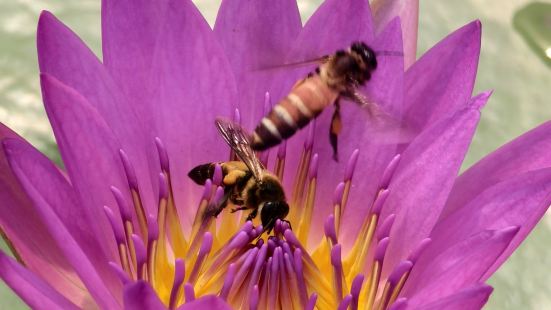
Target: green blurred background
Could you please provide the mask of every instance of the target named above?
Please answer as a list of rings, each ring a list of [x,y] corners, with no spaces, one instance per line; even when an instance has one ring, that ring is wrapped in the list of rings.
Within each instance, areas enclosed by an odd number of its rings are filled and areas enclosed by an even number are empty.
[[[480,125],[464,165],[468,167],[494,149],[522,133],[551,118],[549,91],[551,79],[551,66],[546,66],[543,58],[545,54],[533,41],[530,46],[513,27],[513,17],[517,11],[532,1],[522,0],[463,0],[421,0],[418,46],[419,56],[450,32],[474,19],[481,19],[483,27],[483,43],[475,92],[490,89],[496,90],[489,103],[484,109]],[[44,9],[50,10],[78,34],[99,56],[101,51],[100,32],[100,0],[0,0],[0,121],[17,131],[50,157],[58,159],[57,149],[42,106],[39,87],[35,41],[35,31],[39,13]],[[489,282],[495,289],[486,309],[551,309],[551,219],[549,212],[519,249]],[[26,309],[25,305],[4,284],[0,282],[0,309]],[[195,1],[211,25],[214,23],[220,0]],[[322,0],[299,1],[299,6],[304,21],[308,18]],[[547,35],[551,33],[551,15],[544,21]],[[550,41],[545,48],[551,47]]]

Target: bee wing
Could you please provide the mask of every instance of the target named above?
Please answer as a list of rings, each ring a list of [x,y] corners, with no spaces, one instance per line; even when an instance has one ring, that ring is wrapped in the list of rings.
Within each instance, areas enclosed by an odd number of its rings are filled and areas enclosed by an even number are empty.
[[[362,109],[366,111],[370,119],[370,124],[374,135],[374,139],[386,143],[401,143],[410,142],[416,134],[416,131],[407,124],[391,114],[375,101],[371,100],[357,90],[355,90],[348,95],[349,99],[350,99],[359,105]]]
[[[287,69],[291,69],[303,67],[312,65],[317,64],[319,65],[327,62],[331,59],[332,55],[325,55],[323,56],[314,58],[300,61],[280,64],[264,66],[258,69],[254,70],[255,71],[265,71],[270,70]]]
[[[402,57],[404,56],[403,52],[399,51],[376,51],[375,54],[379,56],[391,56]]]
[[[262,164],[257,157],[250,145],[249,138],[244,129],[240,126],[229,120],[221,118],[217,118],[215,123],[219,131],[226,142],[247,167],[257,181],[261,181],[264,168]]]
[[[350,96],[352,100],[358,104],[359,104],[360,108],[364,109],[368,112],[369,116],[376,118],[385,117],[391,117],[388,113],[381,108],[378,104],[371,100],[370,100],[356,89],[354,92],[352,92]]]

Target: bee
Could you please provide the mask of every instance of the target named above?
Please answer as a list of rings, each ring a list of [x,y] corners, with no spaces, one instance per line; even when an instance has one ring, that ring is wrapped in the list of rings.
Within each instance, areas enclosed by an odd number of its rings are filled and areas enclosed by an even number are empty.
[[[372,73],[377,67],[377,53],[370,47],[362,42],[354,42],[347,50],[340,50],[333,54],[316,59],[319,64],[315,71],[295,84],[289,94],[278,103],[261,121],[254,130],[251,139],[251,146],[253,150],[262,151],[278,144],[282,141],[290,137],[298,130],[302,128],[315,118],[327,107],[334,103],[335,109],[332,118],[329,137],[335,159],[337,159],[338,149],[338,136],[342,127],[340,112],[340,99],[344,98],[356,103],[362,107],[366,107],[369,113],[373,116],[380,114],[379,106],[369,102],[358,92],[358,88],[370,80]],[[291,65],[307,64],[312,62],[303,62]],[[393,52],[386,52],[387,56]]]
[[[218,118],[215,123],[222,136],[241,161],[233,161],[203,164],[195,167],[187,175],[198,185],[204,185],[207,179],[212,179],[216,163],[222,167],[224,195],[220,204],[213,210],[209,210],[205,216],[217,216],[230,203],[238,207],[231,210],[232,213],[241,210],[251,210],[246,219],[247,221],[255,218],[259,214],[264,230],[270,233],[276,224],[276,220],[283,220],[289,212],[289,207],[287,203],[283,187],[279,179],[267,170],[260,161],[251,147],[248,136],[240,126],[230,121]]]

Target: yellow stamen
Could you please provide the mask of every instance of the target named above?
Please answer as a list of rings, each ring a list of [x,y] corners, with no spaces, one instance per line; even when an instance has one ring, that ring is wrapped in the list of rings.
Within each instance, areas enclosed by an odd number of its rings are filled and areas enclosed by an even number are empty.
[[[315,194],[316,190],[317,178],[315,177],[310,180],[308,186],[305,206],[303,211],[301,212],[301,216],[297,230],[297,237],[301,243],[306,246],[308,241],[308,237],[310,230],[310,225],[314,206]]]
[[[127,250],[126,245],[121,243],[121,244],[118,245],[119,255],[120,260],[124,271],[129,275],[133,274],[132,273],[130,265],[128,259],[128,254]]]
[[[391,296],[389,300],[388,305],[392,305],[396,300],[402,289],[410,273],[409,271],[402,275],[402,276],[397,284],[393,290]]]
[[[168,226],[170,231],[170,235],[173,249],[175,253],[176,257],[185,257],[186,249],[187,251],[188,244],[183,234],[180,222],[175,203],[170,174],[165,172],[165,176],[167,181],[169,192],[169,197],[168,201],[167,214]]]
[[[147,221],[145,211],[143,205],[141,201],[140,196],[138,191],[132,188],[131,192],[134,208],[138,221],[140,227],[140,231],[142,235],[142,240],[144,240],[144,243],[147,247]]]
[[[379,300],[378,306],[375,308],[378,310],[384,310],[386,307],[388,303],[388,299],[391,291],[391,286],[389,282],[386,282],[384,286],[383,292],[380,299]]]
[[[133,267],[129,268],[133,271],[137,269],[137,263],[135,249],[134,243],[131,237],[134,232],[132,221],[128,220],[124,222],[125,233],[126,235],[126,240],[131,259],[131,266]],[[137,279],[137,273],[133,272],[129,274],[133,279]]]
[[[373,265],[372,268],[371,273],[368,279],[366,287],[368,293],[367,296],[366,309],[372,309],[375,299],[377,291],[380,275],[381,270],[379,269],[381,268],[380,264],[377,260]]]
[[[158,241],[154,239],[149,246],[151,247],[150,255],[148,256],[148,260],[147,264],[148,268],[148,277],[150,284],[151,282],[154,288],[157,282],[155,276],[156,257]]]
[[[274,169],[275,175],[281,180],[283,180],[285,164],[285,160],[284,156],[283,158],[276,157],[276,161]]]
[[[291,211],[297,214],[293,217],[298,219],[303,208],[299,207],[304,195],[304,188],[308,170],[309,168],[312,153],[311,149],[305,150],[302,151],[300,160],[299,165],[297,168],[297,176],[294,183],[291,204],[294,208],[291,208]]]
[[[354,277],[363,270],[365,264],[365,260],[377,225],[378,219],[378,215],[374,214],[370,216],[369,220],[363,223],[359,236],[365,236],[356,240],[353,247],[343,264],[348,271],[349,269],[347,281],[352,281],[353,277]]]

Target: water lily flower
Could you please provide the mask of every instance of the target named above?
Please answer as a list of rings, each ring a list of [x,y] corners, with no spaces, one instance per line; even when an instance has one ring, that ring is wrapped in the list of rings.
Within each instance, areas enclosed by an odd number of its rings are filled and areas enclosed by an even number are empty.
[[[47,11],[40,16],[37,38],[43,99],[65,166],[62,170],[7,127],[1,125],[0,180],[0,227],[16,258],[0,253],[0,276],[31,308],[180,309],[476,309],[483,307],[493,288],[484,283],[518,246],[542,216],[551,202],[551,158],[546,155],[551,146],[551,123],[544,124],[506,144],[457,177],[489,92],[472,97],[480,46],[481,24],[476,20],[450,34],[415,62],[417,5],[410,1],[374,1],[372,10],[365,0],[326,0],[303,27],[295,1],[223,1],[213,31],[190,1],[104,1],[102,9],[103,62],[98,59],[75,34]],[[405,57],[380,57],[378,68],[363,92],[414,129],[411,140],[381,142],[368,117],[352,104],[342,105],[344,125],[340,143],[341,160],[335,163],[327,138],[331,108],[289,141],[258,156],[283,181],[291,209],[287,223],[279,221],[268,239],[258,222],[244,222],[245,214],[223,211],[218,218],[201,219],[204,209],[219,202],[223,194],[220,166],[202,188],[187,179],[187,171],[199,164],[229,160],[230,152],[212,124],[216,116],[228,116],[249,130],[290,87],[311,68],[268,71],[254,70],[266,65],[306,59],[330,53],[360,39],[377,50],[403,51]]]

